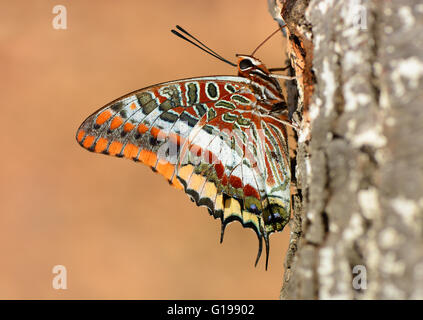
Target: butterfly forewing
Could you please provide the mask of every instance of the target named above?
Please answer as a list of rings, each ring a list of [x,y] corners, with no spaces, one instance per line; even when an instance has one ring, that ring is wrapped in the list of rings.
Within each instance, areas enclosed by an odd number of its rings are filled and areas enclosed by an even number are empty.
[[[261,253],[261,241],[264,237],[268,250],[268,235],[272,232],[282,230],[289,218],[289,186],[290,180],[289,165],[285,128],[278,119],[258,111],[260,102],[250,84],[250,80],[244,77],[216,76],[187,79],[163,83],[133,92],[107,105],[93,114],[85,120],[78,130],[76,138],[80,145],[91,151],[135,160],[144,163],[163,176],[176,188],[183,189],[199,205],[207,206],[213,217],[222,219],[222,238],[226,224],[238,219],[244,226],[253,228],[259,237],[260,243],[258,259]]]

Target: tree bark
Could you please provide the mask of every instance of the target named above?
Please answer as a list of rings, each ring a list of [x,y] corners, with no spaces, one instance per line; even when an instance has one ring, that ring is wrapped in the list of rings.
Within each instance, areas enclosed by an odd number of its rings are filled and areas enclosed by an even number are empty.
[[[279,0],[281,15],[287,25],[290,48],[289,57],[297,78],[294,106],[294,120],[301,124],[297,139],[294,179],[298,189],[293,196],[294,213],[291,223],[291,239],[286,259],[281,299],[423,299],[423,36],[423,5],[420,0],[348,0],[344,1],[322,0]]]

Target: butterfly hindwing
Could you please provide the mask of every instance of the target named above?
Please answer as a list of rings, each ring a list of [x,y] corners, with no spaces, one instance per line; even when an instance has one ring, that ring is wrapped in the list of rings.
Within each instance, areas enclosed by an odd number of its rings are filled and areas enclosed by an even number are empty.
[[[270,233],[281,230],[289,218],[289,159],[287,158],[286,133],[278,120],[269,115],[258,112],[256,106],[258,102],[245,77],[215,76],[188,79],[164,83],[136,91],[112,102],[88,117],[78,129],[76,137],[79,144],[90,151],[127,158],[144,163],[165,177],[175,187],[183,190],[199,205],[206,206],[214,217],[222,220],[222,238],[226,224],[237,219],[246,227],[254,229],[260,241],[259,253],[256,264],[260,256],[263,237],[268,251],[268,237]]]

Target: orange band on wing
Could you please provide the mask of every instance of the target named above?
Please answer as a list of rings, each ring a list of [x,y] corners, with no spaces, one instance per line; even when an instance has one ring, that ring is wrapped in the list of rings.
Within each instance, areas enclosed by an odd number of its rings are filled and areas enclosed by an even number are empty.
[[[136,157],[138,153],[139,149],[136,145],[129,143],[125,146],[123,153],[126,158],[132,159]]]
[[[154,127],[152,128],[151,129],[151,135],[156,138],[158,138],[159,134],[160,134],[161,130],[155,127]]]
[[[148,131],[148,127],[147,126],[143,124],[139,124],[138,128],[137,129],[140,134],[143,134]]]
[[[116,116],[112,121],[110,125],[110,129],[113,130],[119,127],[123,122],[122,118],[120,116]]]
[[[175,166],[172,164],[168,162],[161,160],[160,160],[157,165],[156,168],[157,172],[161,174],[167,179],[169,180],[172,176],[174,172]]]
[[[96,120],[96,124],[101,125],[105,123],[111,116],[112,114],[109,110],[105,110],[99,115],[98,116]]]
[[[87,136],[84,141],[83,144],[84,147],[87,148],[87,149],[91,147],[95,139],[95,137],[93,136]]]
[[[80,144],[85,134],[85,131],[84,130],[80,130],[78,133],[77,138],[77,140]]]
[[[156,164],[157,158],[156,154],[154,152],[147,150],[141,150],[139,157],[139,160],[145,164],[150,166],[152,167]]]
[[[105,138],[99,138],[95,146],[94,150],[99,153],[104,151],[107,147],[108,143],[108,140]]]
[[[123,145],[122,143],[117,141],[113,141],[110,145],[108,150],[110,155],[115,155],[120,153],[122,149]]]
[[[128,122],[124,125],[123,129],[125,132],[129,132],[133,130],[135,126],[132,123]]]

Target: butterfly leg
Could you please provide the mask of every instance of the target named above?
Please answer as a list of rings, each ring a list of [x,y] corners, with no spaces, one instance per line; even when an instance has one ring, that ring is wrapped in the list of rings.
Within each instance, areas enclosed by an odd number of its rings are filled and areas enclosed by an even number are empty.
[[[290,68],[291,66],[289,65],[285,67],[273,68],[269,68],[269,72],[272,72],[270,73],[277,71],[284,71]]]
[[[288,76],[276,74],[270,74],[270,77],[286,80],[295,80],[299,78],[295,76]]]

